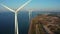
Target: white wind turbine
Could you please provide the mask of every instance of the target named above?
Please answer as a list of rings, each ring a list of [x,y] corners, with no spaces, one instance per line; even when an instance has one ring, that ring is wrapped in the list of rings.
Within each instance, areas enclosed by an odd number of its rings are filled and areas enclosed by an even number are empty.
[[[32,10],[29,10],[29,20],[30,22],[32,11]]]
[[[31,27],[31,23],[32,25],[31,20],[31,15],[33,10],[31,8],[29,11],[28,9],[29,17],[29,22],[30,24],[28,34],[32,34],[30,33]]]
[[[29,11],[29,22],[31,22],[31,18],[33,10],[31,8]]]
[[[1,4],[2,6],[14,13],[15,13],[15,34],[19,34],[18,29],[18,24],[17,15],[18,11],[25,7],[27,4],[31,2],[31,0],[28,1],[18,8],[16,11],[10,8],[3,4]]]

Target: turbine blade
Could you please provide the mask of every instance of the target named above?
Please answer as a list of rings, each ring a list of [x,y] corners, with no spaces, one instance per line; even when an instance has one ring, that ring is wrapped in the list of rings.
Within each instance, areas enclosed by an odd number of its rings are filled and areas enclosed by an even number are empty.
[[[16,12],[15,11],[3,4],[1,4],[1,5],[12,12]]]
[[[25,3],[20,7],[15,11],[17,12],[23,8],[29,3],[32,1],[30,0]]]

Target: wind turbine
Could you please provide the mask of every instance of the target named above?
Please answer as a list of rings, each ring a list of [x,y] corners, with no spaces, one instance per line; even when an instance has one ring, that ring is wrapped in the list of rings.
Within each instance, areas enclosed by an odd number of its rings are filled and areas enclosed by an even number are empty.
[[[16,10],[14,10],[10,8],[3,4],[1,4],[3,7],[9,10],[14,13],[15,13],[15,34],[19,34],[18,29],[18,22],[17,15],[18,11],[25,7],[25,6],[31,2],[31,0],[28,1],[21,6]]]
[[[30,22],[32,11],[32,10],[29,10],[29,20]]]
[[[32,25],[31,20],[31,15],[33,10],[31,8],[29,11],[28,9],[29,15],[29,22],[30,24],[28,34],[31,34],[30,29],[31,31],[31,23]]]

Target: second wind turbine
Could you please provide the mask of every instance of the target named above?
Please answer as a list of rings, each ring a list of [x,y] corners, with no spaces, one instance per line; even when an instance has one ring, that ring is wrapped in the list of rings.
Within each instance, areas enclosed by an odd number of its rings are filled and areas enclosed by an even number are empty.
[[[15,11],[15,10],[12,9],[3,4],[1,4],[2,6],[14,13],[15,13],[15,34],[19,34],[18,27],[18,22],[17,15],[18,11],[25,7],[27,4],[31,2],[31,0],[30,0],[25,3]]]

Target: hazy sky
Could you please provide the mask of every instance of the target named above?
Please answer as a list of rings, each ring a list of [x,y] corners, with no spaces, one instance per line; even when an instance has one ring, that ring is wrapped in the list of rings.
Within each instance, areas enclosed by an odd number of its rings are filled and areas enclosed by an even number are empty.
[[[32,0],[29,4],[22,9],[23,10],[27,10],[31,9],[36,10],[60,10],[60,0]],[[16,9],[27,1],[29,0],[0,0],[0,3],[2,3],[13,9]],[[3,8],[0,4],[0,10],[5,10],[5,8]]]

